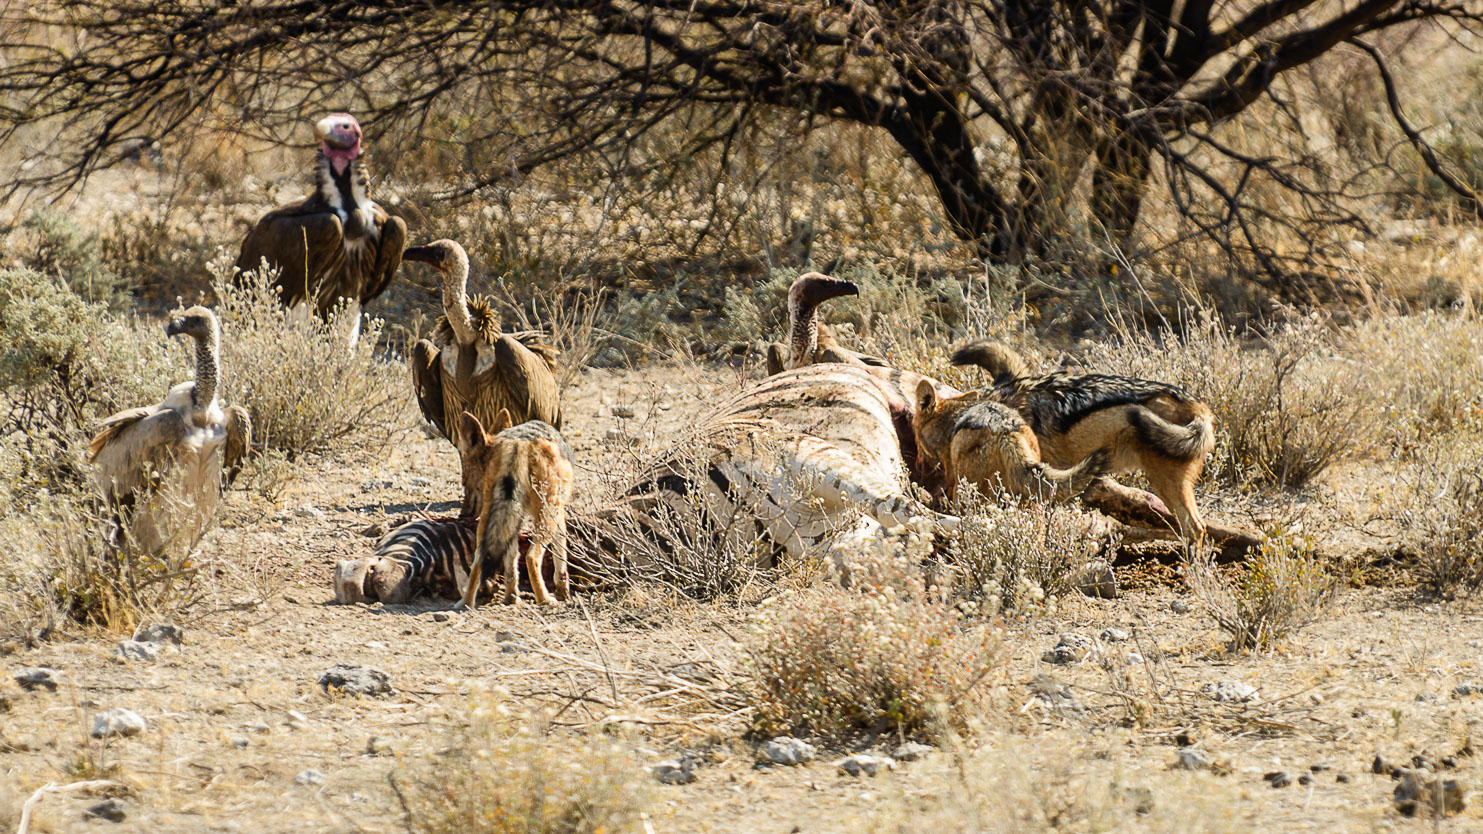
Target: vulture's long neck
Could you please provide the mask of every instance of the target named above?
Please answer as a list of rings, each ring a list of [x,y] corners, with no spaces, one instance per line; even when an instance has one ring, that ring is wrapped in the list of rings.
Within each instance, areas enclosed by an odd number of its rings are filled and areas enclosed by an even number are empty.
[[[360,158],[352,159],[341,172],[336,172],[328,157],[320,150],[316,166],[316,195],[339,215],[347,225],[346,235],[354,235],[354,227],[371,225],[371,202],[368,196],[366,171]],[[374,228],[366,228],[368,233],[374,234]]]
[[[214,405],[218,383],[218,355],[220,344],[219,332],[214,323],[209,333],[196,336],[196,361],[195,382],[191,393],[192,413],[197,416],[202,415]]]
[[[473,324],[467,301],[467,285],[469,273],[469,265],[466,255],[459,257],[455,252],[455,261],[449,270],[444,273],[443,286],[443,301],[447,320],[458,344],[471,345],[475,339]]]
[[[810,362],[818,346],[818,313],[817,306],[804,304],[799,302],[790,302],[791,341],[790,346],[790,368],[799,367]]]

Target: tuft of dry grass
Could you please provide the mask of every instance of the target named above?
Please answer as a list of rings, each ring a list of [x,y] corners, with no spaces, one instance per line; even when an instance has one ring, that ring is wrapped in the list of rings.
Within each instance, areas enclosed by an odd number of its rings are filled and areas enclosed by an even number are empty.
[[[1425,592],[1443,598],[1476,594],[1483,586],[1483,434],[1456,432],[1424,450],[1418,457],[1414,476],[1404,497],[1399,519],[1404,533],[1405,548],[1413,555],[1416,573]]]
[[[1279,529],[1269,532],[1256,551],[1229,581],[1221,576],[1208,553],[1197,553],[1186,566],[1191,588],[1220,628],[1230,636],[1233,650],[1268,649],[1294,631],[1318,618],[1331,603],[1338,589],[1337,581],[1321,563],[1313,539]]]
[[[879,552],[854,555],[849,564],[848,587],[815,589],[778,598],[755,618],[746,657],[751,675],[750,698],[756,709],[755,727],[761,734],[794,733],[843,738],[859,732],[931,735],[962,728],[984,679],[1001,664],[1001,632],[988,618],[976,616],[973,603],[953,603],[944,587],[929,587],[919,558],[929,546],[921,536],[905,534],[905,540]]]
[[[420,834],[448,834],[472,831],[515,834],[595,834],[638,830],[650,798],[642,766],[617,740],[604,736],[557,735],[537,723],[516,718],[500,696],[474,695],[468,706],[468,724],[452,732],[446,751],[396,774],[391,781],[406,809],[408,830]]]

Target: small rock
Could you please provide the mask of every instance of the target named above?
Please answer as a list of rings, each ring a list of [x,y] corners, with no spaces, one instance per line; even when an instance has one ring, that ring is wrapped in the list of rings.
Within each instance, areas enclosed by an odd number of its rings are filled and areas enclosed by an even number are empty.
[[[629,406],[614,406],[611,411],[614,417],[625,419],[632,419],[635,415],[635,410]]]
[[[1388,775],[1392,773],[1395,768],[1379,754],[1376,754],[1372,761],[1371,772],[1375,774],[1384,775]]]
[[[1413,768],[1434,771],[1437,769],[1436,763],[1428,756],[1424,754],[1417,754],[1413,756],[1411,761]]]
[[[623,445],[636,446],[639,442],[639,438],[629,436],[620,429],[616,428],[611,428],[606,431],[604,437],[607,442],[617,445]]]
[[[394,488],[395,484],[393,480],[389,478],[372,478],[362,482],[361,489],[364,492],[372,492]]]
[[[1442,780],[1422,771],[1404,769],[1393,794],[1394,803],[1399,811],[1406,816],[1429,815],[1448,816],[1461,812],[1465,806],[1463,785],[1457,780]]]
[[[1286,771],[1278,771],[1264,774],[1263,779],[1271,784],[1272,788],[1284,788],[1290,786],[1292,782],[1291,776]]]
[[[1194,770],[1210,770],[1211,764],[1209,757],[1202,751],[1195,748],[1186,747],[1178,750],[1174,765],[1175,769]]]
[[[343,664],[336,664],[322,674],[317,682],[328,693],[331,689],[340,690],[346,695],[369,696],[380,696],[390,694],[392,690],[387,673],[374,667]]]
[[[133,637],[134,641],[164,645],[168,644],[178,646],[183,644],[183,631],[180,627],[170,623],[153,623],[138,627]]]
[[[1176,598],[1170,602],[1169,607],[1172,613],[1183,615],[1191,612],[1192,608],[1189,603],[1182,599]]]
[[[387,531],[387,527],[381,523],[373,523],[361,531],[360,536],[371,538],[379,538],[385,535]]]
[[[324,512],[313,505],[306,504],[298,507],[293,510],[293,515],[300,517],[319,519],[325,518]]]
[[[1055,709],[1078,711],[1084,709],[1083,705],[1076,696],[1071,686],[1048,675],[1038,675],[1028,684],[1034,699]]]
[[[236,748],[240,749],[244,749],[248,747],[250,741],[245,737],[239,736],[231,739],[231,745]]]
[[[1056,646],[1042,655],[1043,662],[1061,665],[1065,665],[1082,661],[1093,653],[1094,645],[1092,639],[1084,635],[1072,632],[1068,632],[1060,635]]]
[[[1127,663],[1131,665],[1138,665],[1144,663],[1145,661],[1144,657],[1140,654],[1136,652],[1129,652],[1126,657]]]
[[[116,823],[122,822],[126,817],[126,807],[121,800],[114,798],[97,803],[86,809],[83,815],[84,819],[101,819]]]
[[[1072,575],[1071,581],[1080,593],[1088,597],[1104,599],[1117,599],[1120,594],[1116,575],[1111,565],[1101,560],[1095,560],[1084,565]]]
[[[1463,682],[1454,687],[1453,693],[1454,697],[1460,698],[1483,694],[1483,683],[1475,682]]]
[[[26,691],[34,691],[38,689],[45,689],[52,692],[57,690],[60,674],[57,670],[47,667],[27,667],[19,669],[12,678]]]
[[[1458,765],[1456,757],[1451,755],[1447,756],[1443,756],[1439,761],[1442,767],[1446,769],[1456,769]]]
[[[160,646],[155,643],[132,640],[120,641],[116,651],[117,656],[128,660],[151,661],[157,660],[160,652]]]
[[[1324,763],[1315,763],[1310,765],[1309,770],[1313,773],[1319,773],[1327,771],[1331,769],[1331,765]]]
[[[884,770],[894,769],[895,762],[889,757],[858,753],[846,758],[836,763],[836,767],[842,772],[848,775],[857,777],[863,774],[872,777]]]
[[[1121,628],[1113,627],[1102,630],[1100,635],[1100,639],[1105,642],[1123,642],[1130,639],[1130,634]]]
[[[806,742],[792,737],[783,736],[771,739],[763,745],[762,752],[767,759],[775,764],[793,766],[804,764],[815,759],[817,755],[816,747]]]
[[[94,715],[93,719],[94,723],[91,733],[92,737],[99,738],[117,735],[122,736],[132,736],[140,733],[147,729],[147,723],[143,717],[130,710],[122,708],[115,708]]]
[[[448,612],[434,612],[431,619],[435,622],[448,622],[451,618],[451,614]]]
[[[424,489],[432,486],[431,480],[425,477],[417,476],[407,479],[407,486],[412,489]]]
[[[1302,774],[1298,776],[1297,781],[1299,785],[1306,786],[1311,785],[1313,781],[1313,774]]]
[[[263,722],[254,722],[243,726],[249,732],[260,734],[267,734],[271,729],[269,725]]]
[[[1231,680],[1227,680],[1212,684],[1206,684],[1201,688],[1201,692],[1211,696],[1219,703],[1246,703],[1255,699],[1257,692],[1256,688],[1240,682]]]
[[[325,777],[321,772],[311,769],[305,769],[295,776],[294,781],[295,785],[310,786],[318,786],[325,784]]]
[[[1347,784],[1351,782],[1351,777],[1347,774],[1340,773],[1336,775],[1336,782],[1340,783]]]
[[[915,742],[906,742],[896,747],[892,752],[892,758],[897,760],[910,762],[922,759],[934,752],[934,748],[928,745]]]
[[[366,754],[372,756],[379,756],[390,755],[392,752],[392,746],[388,740],[380,736],[373,735],[368,738],[366,749]]]
[[[652,766],[651,770],[657,780],[663,784],[682,785],[694,782],[696,778],[694,771],[693,762],[688,756],[681,759],[663,761]]]

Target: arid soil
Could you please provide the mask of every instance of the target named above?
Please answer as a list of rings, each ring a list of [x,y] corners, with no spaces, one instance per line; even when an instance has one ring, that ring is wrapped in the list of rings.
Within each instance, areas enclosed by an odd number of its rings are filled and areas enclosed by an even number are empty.
[[[88,778],[117,780],[127,817],[119,824],[83,818],[97,794],[49,794],[37,801],[31,831],[402,831],[406,817],[387,777],[404,784],[433,775],[473,691],[506,691],[505,703],[578,729],[608,728],[635,750],[634,768],[691,753],[697,763],[693,784],[654,786],[647,824],[654,832],[766,832],[1123,830],[1358,831],[1419,829],[1434,823],[1404,818],[1392,804],[1393,779],[1370,772],[1376,754],[1400,765],[1424,754],[1446,778],[1477,786],[1483,772],[1467,741],[1483,736],[1483,698],[1460,684],[1483,684],[1483,615],[1466,603],[1425,604],[1403,589],[1354,586],[1319,620],[1264,654],[1230,653],[1219,631],[1177,581],[1139,580],[1119,600],[1069,599],[1039,618],[1008,624],[1008,652],[974,733],[877,777],[847,777],[831,764],[854,750],[827,747],[806,767],[760,767],[737,682],[751,605],[693,603],[647,586],[594,594],[559,608],[488,606],[463,614],[438,599],[391,607],[332,605],[333,561],[370,550],[365,528],[413,513],[447,514],[458,500],[457,457],[451,445],[416,428],[388,449],[366,450],[348,460],[307,459],[290,489],[275,504],[242,489],[231,493],[222,526],[205,545],[204,601],[183,621],[185,644],[152,662],[115,658],[119,633],[9,647],[0,684],[0,828],[15,828],[22,803],[44,784]],[[630,372],[587,371],[566,394],[569,436],[582,468],[579,503],[595,502],[628,458],[657,446],[742,381],[741,370],[664,367]],[[325,694],[315,680],[334,663],[369,664],[387,672],[396,692],[377,699]],[[143,734],[106,742],[88,738],[94,713],[114,707],[133,709],[150,722]],[[1068,631],[1092,637],[1093,652],[1080,661],[1056,665],[1041,658]],[[23,692],[10,678],[21,667],[59,669],[58,691]],[[1468,795],[1467,810],[1436,825],[1442,831],[1483,831],[1483,795]],[[1229,681],[1256,688],[1251,701],[1222,703],[1201,687]],[[1182,745],[1200,750],[1210,767],[1190,771],[1173,767]],[[1344,536],[1334,556],[1358,557],[1359,541]],[[898,739],[860,741],[875,752],[891,753]],[[1241,502],[1210,494],[1214,515]],[[1292,783],[1275,789],[1263,776],[1282,771]]]

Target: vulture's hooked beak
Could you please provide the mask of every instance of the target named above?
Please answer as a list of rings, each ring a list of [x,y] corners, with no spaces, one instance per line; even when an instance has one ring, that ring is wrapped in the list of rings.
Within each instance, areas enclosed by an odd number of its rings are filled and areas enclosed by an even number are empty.
[[[334,150],[343,151],[358,151],[362,136],[361,129],[356,119],[348,114],[336,113],[319,120],[315,126],[315,138]]]
[[[403,250],[402,260],[427,264],[443,271],[441,252],[439,248],[427,245],[410,247]]]
[[[165,330],[167,337],[172,337],[186,333],[185,327],[185,323],[183,319],[176,319],[172,318],[168,323]]]
[[[835,297],[859,294],[859,287],[854,282],[825,275],[821,273],[809,273],[797,279],[790,291],[790,296],[794,296],[795,301],[806,306],[813,306]]]

